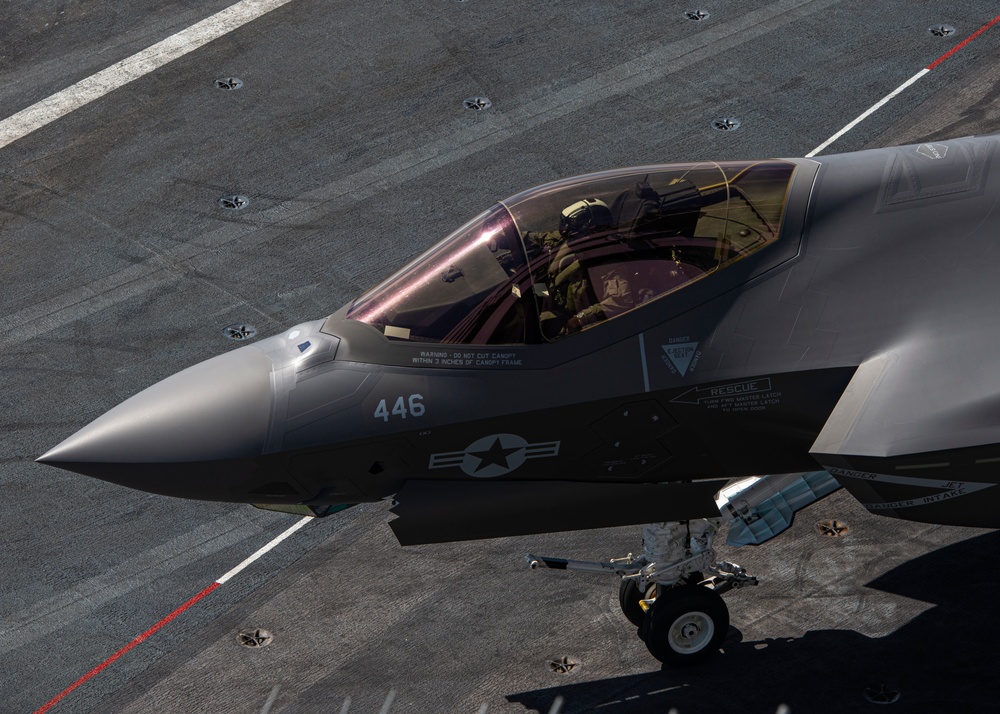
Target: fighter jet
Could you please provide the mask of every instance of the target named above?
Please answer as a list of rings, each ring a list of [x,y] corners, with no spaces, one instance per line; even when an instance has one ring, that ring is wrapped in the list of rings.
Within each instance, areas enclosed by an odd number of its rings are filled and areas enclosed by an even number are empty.
[[[717,649],[729,623],[722,591],[756,582],[736,564],[716,562],[714,538],[727,521],[730,544],[763,543],[786,528],[795,511],[843,485],[873,513],[925,522],[1000,527],[1000,373],[993,361],[1000,350],[1000,172],[996,155],[999,137],[984,136],[814,158],[655,165],[602,172],[541,185],[495,204],[380,284],[334,313],[189,367],[123,402],[46,453],[38,461],[133,488],[187,498],[251,503],[323,514],[354,504],[394,498],[392,527],[402,545],[646,523],[643,555],[599,564],[529,556],[531,565],[613,572],[621,576],[621,606],[656,658],[678,664],[704,659]]]

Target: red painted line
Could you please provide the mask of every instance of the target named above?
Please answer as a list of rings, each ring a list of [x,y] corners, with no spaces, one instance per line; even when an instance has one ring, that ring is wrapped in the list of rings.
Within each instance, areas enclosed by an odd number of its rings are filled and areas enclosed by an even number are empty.
[[[305,525],[315,519],[310,516],[304,516],[298,521],[238,565],[141,634],[106,660],[83,676],[43,706],[35,711],[34,714],[45,714],[73,691],[103,671],[127,653],[149,638],[165,626],[216,589],[251,565]]]
[[[926,69],[931,70],[938,66],[947,59],[956,53],[980,35],[989,29],[1000,21],[1000,15],[998,15],[960,43],[930,64]]]
[[[36,710],[34,714],[43,714],[51,709],[69,694],[104,670],[124,655],[146,640],[216,589],[222,586],[217,581],[212,584],[193,597],[134,639],[103,662],[88,672],[40,708]]]

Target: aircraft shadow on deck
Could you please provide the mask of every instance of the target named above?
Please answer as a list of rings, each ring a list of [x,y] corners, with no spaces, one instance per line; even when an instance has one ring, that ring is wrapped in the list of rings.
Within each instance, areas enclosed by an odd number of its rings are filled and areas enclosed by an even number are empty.
[[[543,714],[549,713],[557,696],[563,698],[560,714],[591,711],[611,714],[676,711],[680,714],[703,712],[758,712],[774,714],[782,703],[795,712],[845,712],[865,710],[874,705],[865,700],[866,690],[898,691],[899,698],[890,710],[913,712],[985,711],[996,705],[996,693],[992,685],[1000,627],[994,591],[1000,578],[1000,531],[982,535],[908,561],[864,586],[935,605],[887,636],[874,639],[849,630],[815,630],[797,638],[744,642],[738,629],[731,627],[720,655],[704,665],[573,684],[510,695],[507,700]]]

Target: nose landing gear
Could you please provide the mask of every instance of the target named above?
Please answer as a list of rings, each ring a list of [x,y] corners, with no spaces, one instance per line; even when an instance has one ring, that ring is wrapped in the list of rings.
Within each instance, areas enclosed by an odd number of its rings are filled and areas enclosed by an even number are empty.
[[[731,588],[757,584],[756,580],[735,564],[715,561],[716,555],[712,545],[722,519],[700,519],[695,521],[687,521],[647,525],[643,531],[644,554],[603,562],[577,561],[528,555],[527,559],[532,568],[542,567],[597,572],[613,572],[622,577],[619,589],[619,601],[626,618],[638,628],[638,634],[654,657],[668,665],[679,666],[706,660],[717,651],[728,630],[729,612],[720,594]]]
[[[726,487],[715,497],[721,513],[719,518],[669,522],[648,525],[643,528],[643,554],[603,562],[581,561],[527,555],[526,559],[532,568],[549,568],[614,573],[622,578],[619,589],[619,601],[625,617],[638,628],[638,634],[654,657],[668,665],[678,666],[704,661],[716,653],[728,630],[730,613],[721,595],[728,590],[757,584],[758,580],[734,563],[716,561],[714,540],[722,523],[729,523],[728,543],[735,547],[752,544],[759,545],[776,537],[790,527],[794,513],[834,492],[840,486],[831,475],[823,471],[745,478]]]

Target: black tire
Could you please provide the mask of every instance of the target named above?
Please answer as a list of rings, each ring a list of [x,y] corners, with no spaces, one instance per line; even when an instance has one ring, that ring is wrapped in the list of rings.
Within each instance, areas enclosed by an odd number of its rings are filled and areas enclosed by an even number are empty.
[[[655,584],[651,585],[649,592],[645,594],[640,589],[637,578],[622,578],[619,590],[619,600],[622,612],[629,621],[638,628],[642,626],[646,613],[640,606],[639,601],[648,597],[655,597],[656,588]]]
[[[664,664],[672,666],[683,666],[705,661],[716,654],[728,631],[729,623],[728,608],[719,594],[703,586],[687,584],[675,587],[659,594],[651,609],[647,613],[638,633],[653,656]]]
[[[621,579],[619,591],[619,599],[621,610],[628,620],[638,628],[642,627],[646,614],[638,602],[643,599],[651,599],[656,597],[657,587],[655,583],[650,586],[644,595],[640,589],[637,578],[630,577]],[[701,572],[695,571],[684,578],[683,583],[696,584],[705,579]]]

